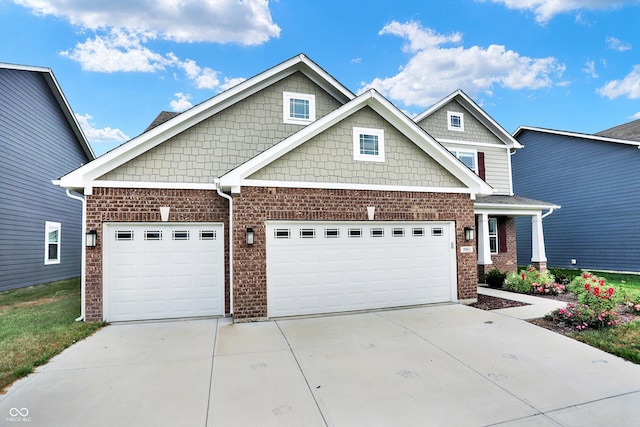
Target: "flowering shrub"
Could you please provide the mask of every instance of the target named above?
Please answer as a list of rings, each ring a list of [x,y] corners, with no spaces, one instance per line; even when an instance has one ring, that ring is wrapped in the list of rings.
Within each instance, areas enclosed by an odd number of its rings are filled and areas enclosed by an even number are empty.
[[[575,278],[570,285],[569,289],[577,297],[579,302],[594,308],[597,311],[604,311],[615,310],[616,304],[614,300],[615,288],[606,286],[605,279],[596,276],[588,272],[586,272]]]
[[[609,310],[597,311],[588,305],[581,303],[575,304],[568,304],[566,308],[560,308],[547,315],[546,318],[557,323],[562,323],[574,327],[578,330],[583,330],[589,328],[602,328],[615,325],[617,320],[617,314],[615,310]]]
[[[639,315],[640,315],[640,303],[637,303],[637,304],[631,301],[627,301],[625,304],[627,311],[634,314]]]
[[[565,286],[555,283],[550,273],[541,273],[530,265],[526,270],[522,270],[517,273],[511,273],[507,278],[503,287],[507,290],[520,293],[525,293],[549,295],[556,295],[565,291]]]

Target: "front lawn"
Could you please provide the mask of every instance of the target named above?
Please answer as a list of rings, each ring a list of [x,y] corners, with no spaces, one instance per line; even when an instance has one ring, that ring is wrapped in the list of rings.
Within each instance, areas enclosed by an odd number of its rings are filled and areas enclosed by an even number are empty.
[[[628,360],[640,365],[640,321],[636,321],[627,323],[610,328],[595,330],[587,330],[577,333],[570,334],[572,338]]]
[[[104,323],[87,323],[74,321],[80,314],[80,279],[73,279],[65,281],[2,292],[0,298],[0,391],[16,380],[29,374],[38,366],[46,363],[49,359],[74,343],[85,338],[102,327]]]

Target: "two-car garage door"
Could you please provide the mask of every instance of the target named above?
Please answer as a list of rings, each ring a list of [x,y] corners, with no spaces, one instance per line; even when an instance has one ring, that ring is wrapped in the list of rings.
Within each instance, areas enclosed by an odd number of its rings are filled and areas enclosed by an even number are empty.
[[[267,276],[268,316],[273,317],[338,312],[443,302],[455,299],[456,273],[453,222],[267,222]]]
[[[104,225],[104,314],[105,320],[112,321],[158,319],[220,315],[224,314],[224,246],[223,225],[214,223],[187,223],[183,224],[149,223],[121,224],[112,223]]]

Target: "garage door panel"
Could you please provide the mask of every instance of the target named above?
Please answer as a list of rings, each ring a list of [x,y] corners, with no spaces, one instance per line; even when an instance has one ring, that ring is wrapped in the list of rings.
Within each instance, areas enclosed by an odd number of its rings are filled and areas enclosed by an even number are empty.
[[[104,273],[105,293],[105,319],[111,321],[152,319],[219,315],[224,314],[224,241],[222,224],[189,224],[138,223],[134,224],[105,224],[105,243]]]
[[[267,276],[269,316],[282,316],[344,311],[450,301],[455,287],[455,254],[452,243],[451,223],[316,223],[310,222],[302,223],[269,222],[267,226]],[[311,235],[310,229],[315,229],[315,239],[300,239],[300,229]],[[288,238],[279,238],[279,230],[289,230]],[[327,230],[332,230],[331,238],[327,238]]]

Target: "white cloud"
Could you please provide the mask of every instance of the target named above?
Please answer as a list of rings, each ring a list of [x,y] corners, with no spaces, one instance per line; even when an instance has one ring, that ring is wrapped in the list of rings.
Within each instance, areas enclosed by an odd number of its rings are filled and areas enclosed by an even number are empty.
[[[192,107],[193,105],[189,100],[192,96],[189,94],[185,94],[180,92],[173,95],[177,98],[169,102],[173,112],[182,112]]]
[[[84,115],[76,113],[75,116],[83,131],[88,140],[92,143],[97,142],[123,142],[131,139],[124,132],[116,128],[114,129],[110,127],[100,128],[95,128],[93,124],[90,122],[93,118],[90,114],[84,114]]]
[[[596,78],[599,76],[598,75],[595,69],[595,61],[588,61],[585,63],[585,67],[581,70],[592,78]]]
[[[60,52],[61,56],[70,58],[80,63],[84,70],[98,72],[154,72],[163,69],[172,62],[170,58],[154,52],[147,48],[142,44],[155,37],[150,33],[136,33],[118,29],[112,29],[109,33],[103,36],[97,35],[92,39],[88,39],[82,43],[78,43],[73,49]]]
[[[224,78],[224,83],[220,85],[220,89],[223,90],[227,90],[241,83],[247,79],[243,78],[230,78],[232,79]]]
[[[588,10],[609,9],[621,7],[628,4],[638,4],[638,0],[488,0],[494,3],[500,3],[510,9],[532,11],[535,15],[536,21],[541,24],[546,23],[558,14],[582,10]],[[477,0],[482,2],[487,0]]]
[[[553,57],[541,58],[532,58],[523,56],[500,45],[491,45],[487,48],[476,46],[468,48],[461,46],[463,36],[459,33],[441,35],[428,28],[424,28],[417,22],[400,23],[394,21],[387,25],[380,31],[381,35],[390,34],[402,37],[408,41],[402,49],[412,55],[407,64],[403,66],[395,76],[375,79],[370,83],[362,85],[361,92],[369,87],[373,87],[390,98],[401,101],[407,105],[426,106],[438,100],[459,88],[473,96],[479,92],[491,91],[495,84],[510,89],[536,89],[554,86],[553,76],[561,76],[566,68]]]
[[[632,47],[630,43],[624,42],[620,40],[615,37],[607,37],[605,41],[608,47],[608,48],[622,52],[625,51],[630,50]]]
[[[218,76],[219,72],[207,67],[203,68],[197,65],[195,61],[188,59],[186,61],[180,62],[178,60],[178,65],[183,68],[188,78],[192,80],[196,83],[196,87],[200,89],[204,88],[209,89],[215,89],[219,87],[220,83]]]
[[[629,117],[634,120],[640,119],[640,112],[635,113],[633,116]]]
[[[268,0],[173,0],[151,1],[109,0],[12,0],[17,4],[28,8],[38,15],[52,15],[68,21],[74,25],[93,30],[116,28],[122,28],[137,32],[141,30],[153,32],[161,39],[186,42],[238,43],[244,45],[258,45],[280,35],[280,28],[273,22]]]
[[[596,90],[601,95],[613,99],[621,96],[625,96],[630,99],[636,99],[640,98],[640,65],[635,65],[631,72],[621,80],[613,80],[608,82],[602,87]]]

